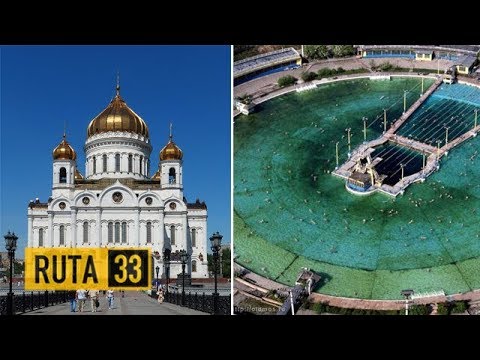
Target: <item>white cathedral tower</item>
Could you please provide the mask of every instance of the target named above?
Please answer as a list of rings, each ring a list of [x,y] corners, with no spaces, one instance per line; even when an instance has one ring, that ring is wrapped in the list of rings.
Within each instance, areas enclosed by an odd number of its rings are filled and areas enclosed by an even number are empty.
[[[147,246],[152,248],[152,279],[156,277],[154,269],[159,266],[159,276],[164,277],[163,254],[171,250],[170,278],[174,278],[182,272],[178,251],[186,250],[190,256],[187,270],[192,279],[208,277],[207,264],[207,208],[204,202],[188,203],[183,194],[183,152],[173,141],[171,125],[169,141],[160,152],[158,170],[150,177],[150,156],[152,149],[148,127],[144,120],[129,107],[120,95],[120,88],[118,84],[116,95],[107,107],[89,123],[87,130],[87,138],[84,148],[86,160],[85,167],[85,177],[81,175],[77,167],[75,150],[68,144],[65,133],[62,141],[53,151],[52,184],[52,195],[45,204],[36,199],[28,204],[28,247],[142,247]]]

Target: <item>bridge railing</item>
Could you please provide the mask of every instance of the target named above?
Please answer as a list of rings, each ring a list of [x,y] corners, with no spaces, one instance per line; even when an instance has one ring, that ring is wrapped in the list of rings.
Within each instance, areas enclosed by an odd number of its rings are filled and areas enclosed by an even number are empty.
[[[68,301],[67,292],[63,291],[49,292],[50,291],[34,292],[29,292],[15,293],[13,296],[13,303],[14,315],[21,314],[59,304],[64,303]],[[7,315],[8,295],[0,295],[0,315]]]
[[[185,293],[185,300],[183,305],[182,302],[182,293],[177,291],[173,292],[164,293],[164,301],[180,306],[183,306],[194,310],[217,315],[231,315],[231,300],[230,296],[217,296],[217,310],[215,314],[214,310],[214,298],[213,294],[205,294],[204,292],[200,294],[196,292],[192,294],[191,292]],[[151,296],[157,299],[159,297],[153,291]]]

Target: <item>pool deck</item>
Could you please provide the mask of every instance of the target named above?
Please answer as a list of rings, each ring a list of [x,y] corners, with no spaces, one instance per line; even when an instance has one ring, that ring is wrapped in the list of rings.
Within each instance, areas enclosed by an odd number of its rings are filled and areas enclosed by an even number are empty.
[[[356,149],[352,153],[348,160],[338,168],[331,172],[334,175],[346,179],[350,177],[357,162],[373,152],[374,148],[389,141],[398,145],[409,148],[428,155],[425,166],[418,172],[408,176],[404,177],[393,186],[385,184],[375,188],[378,191],[395,197],[403,194],[406,188],[411,184],[418,181],[424,181],[430,174],[439,169],[439,161],[441,157],[448,154],[448,151],[471,138],[476,136],[480,130],[480,126],[471,129],[440,148],[437,148],[428,144],[401,136],[395,133],[404,125],[411,116],[428,98],[443,82],[443,76],[439,76],[426,92],[397,120],[390,127],[382,136],[372,141],[362,144]]]

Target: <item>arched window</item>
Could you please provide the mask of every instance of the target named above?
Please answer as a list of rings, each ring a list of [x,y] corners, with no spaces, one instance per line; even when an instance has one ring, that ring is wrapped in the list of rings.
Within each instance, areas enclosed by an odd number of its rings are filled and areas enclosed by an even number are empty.
[[[115,170],[116,172],[120,172],[120,154],[116,154],[115,157]]]
[[[169,169],[169,184],[175,184],[176,182],[176,174],[175,167],[174,169],[173,167]]]
[[[133,164],[133,158],[132,154],[129,154],[128,157],[128,172],[132,172]]]
[[[108,243],[113,243],[113,224],[114,223],[110,222],[108,224]]]
[[[85,221],[83,224],[83,242],[84,244],[88,243],[88,234],[89,236],[88,222]]]
[[[103,172],[107,172],[107,156],[105,153],[102,157],[103,163]]]
[[[59,178],[59,182],[62,183],[66,183],[67,179],[67,173],[65,167],[61,167],[60,169]]]
[[[143,156],[140,156],[140,164],[139,162],[140,166],[140,175],[144,174],[143,173]]]
[[[170,227],[170,235],[171,245],[175,245],[175,227],[176,226],[172,225]]]
[[[60,225],[59,230],[59,245],[65,245],[65,229],[64,225]]]
[[[152,241],[152,226],[151,222],[147,222],[146,225],[146,241],[147,243],[151,243]]]
[[[127,224],[126,222],[122,222],[122,243],[127,243]]]
[[[115,222],[115,243],[120,243],[120,222]]]
[[[191,239],[192,247],[196,247],[196,229],[192,229],[191,234]]]
[[[192,272],[196,272],[197,271],[197,267],[196,260],[192,260]]]
[[[38,245],[39,247],[43,247],[43,241],[44,233],[44,229],[40,228],[39,230],[39,234],[38,237],[39,241]]]
[[[93,174],[97,173],[96,172],[96,158],[97,157],[93,156]]]

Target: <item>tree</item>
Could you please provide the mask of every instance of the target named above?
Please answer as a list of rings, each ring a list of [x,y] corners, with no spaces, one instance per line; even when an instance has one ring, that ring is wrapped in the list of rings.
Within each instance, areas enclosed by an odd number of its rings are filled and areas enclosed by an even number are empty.
[[[19,263],[21,262],[14,261],[13,264],[13,273],[16,274],[21,274],[24,269],[24,263]]]
[[[313,80],[316,79],[317,75],[313,72],[303,72],[301,76],[301,77],[304,82],[308,82]]]
[[[309,59],[325,59],[329,56],[329,51],[326,45],[306,45],[304,46],[304,50],[305,56]]]
[[[220,273],[216,275],[218,275],[222,274],[223,278],[224,277],[230,278],[231,268],[231,256],[230,247],[224,247],[219,255],[221,258],[221,267],[220,269],[220,264],[218,269]],[[213,273],[213,255],[211,254],[207,254],[208,270],[209,272]]]
[[[355,54],[355,50],[353,46],[351,45],[333,45],[331,50],[334,57],[341,57],[350,56]]]
[[[280,87],[284,87],[292,85],[296,83],[297,79],[294,77],[290,75],[288,75],[278,79],[278,84]]]
[[[231,254],[230,247],[224,247],[226,248],[222,248],[222,253],[221,257],[222,263],[222,273],[223,277],[230,278],[231,270]]]

